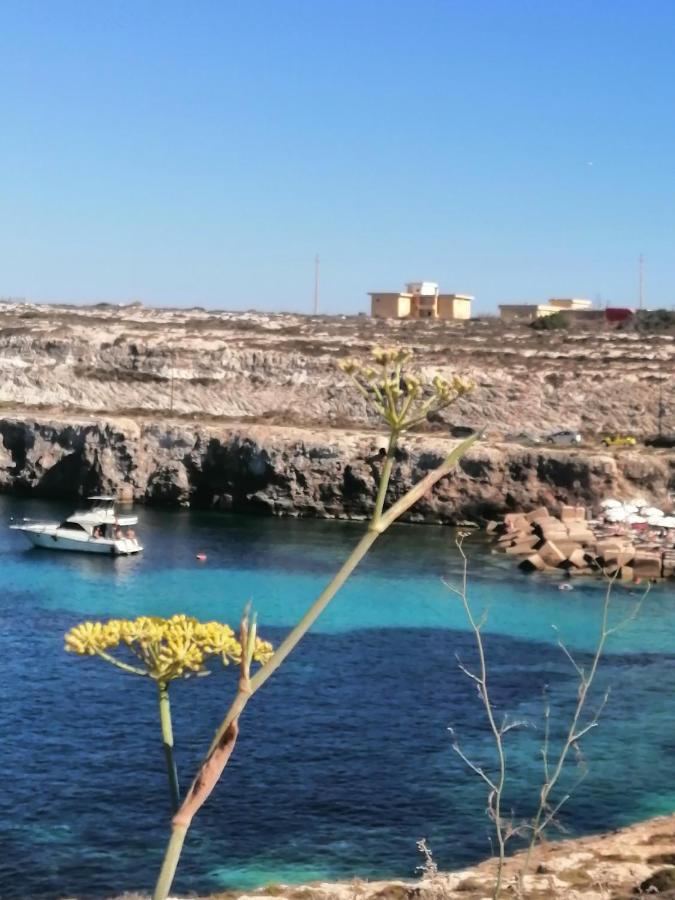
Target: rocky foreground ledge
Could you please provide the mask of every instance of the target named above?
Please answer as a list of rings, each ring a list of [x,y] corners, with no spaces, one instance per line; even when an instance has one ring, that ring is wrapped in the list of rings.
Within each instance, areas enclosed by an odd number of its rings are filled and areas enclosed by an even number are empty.
[[[246,513],[333,518],[363,519],[372,511],[386,438],[377,432],[264,425],[224,424],[140,417],[108,418],[29,413],[19,408],[0,417],[0,491],[70,499],[96,492],[118,493],[124,499],[145,503],[212,507]],[[409,521],[456,524],[465,520],[482,521],[507,513],[543,506],[555,511],[561,504],[592,506],[607,496],[643,496],[650,502],[661,503],[675,487],[675,452],[642,448],[615,453],[581,449],[530,447],[505,443],[480,441],[449,476],[410,512]],[[389,500],[394,500],[443,460],[457,441],[431,434],[412,434],[402,442],[394,469]]]
[[[521,894],[514,888],[523,857],[521,853],[509,858],[505,867],[503,897],[520,897],[524,900],[632,900],[637,896],[653,896],[675,900],[675,815],[656,818],[610,833],[542,845],[535,852]],[[298,886],[275,885],[248,892],[230,891],[212,895],[211,900],[491,900],[495,871],[495,860],[491,859],[477,866],[450,873],[427,874],[415,882],[398,880],[367,882],[357,879],[340,883],[317,883]],[[116,900],[149,900],[142,895],[127,895]]]

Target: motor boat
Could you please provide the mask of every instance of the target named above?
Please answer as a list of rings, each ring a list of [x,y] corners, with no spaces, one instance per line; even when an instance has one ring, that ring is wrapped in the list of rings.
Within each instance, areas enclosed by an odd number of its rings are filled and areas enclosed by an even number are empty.
[[[35,522],[24,520],[24,524],[13,524],[9,528],[23,532],[35,546],[55,550],[87,552],[117,556],[139,553],[143,549],[136,536],[132,526],[137,525],[138,517],[133,515],[118,515],[116,511],[116,496],[92,496],[87,498],[90,504],[88,509],[75,512],[62,522]]]

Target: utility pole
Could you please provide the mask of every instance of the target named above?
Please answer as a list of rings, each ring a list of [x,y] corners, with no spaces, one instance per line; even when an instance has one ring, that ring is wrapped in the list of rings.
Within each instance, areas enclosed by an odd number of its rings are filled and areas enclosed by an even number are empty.
[[[170,392],[170,411],[173,412],[174,402],[174,388],[175,366],[175,359],[174,354],[172,351],[170,356],[171,364],[171,369]]]
[[[663,418],[665,413],[665,409],[663,403],[663,382],[659,382],[659,395],[658,418],[658,435],[662,437],[662,430]]]
[[[313,311],[314,315],[318,315],[319,311],[319,281],[320,259],[318,253],[315,258],[315,269],[314,292],[314,298]]]
[[[641,311],[643,307],[644,281],[643,273],[644,265],[644,258],[642,252],[639,256],[639,308]]]

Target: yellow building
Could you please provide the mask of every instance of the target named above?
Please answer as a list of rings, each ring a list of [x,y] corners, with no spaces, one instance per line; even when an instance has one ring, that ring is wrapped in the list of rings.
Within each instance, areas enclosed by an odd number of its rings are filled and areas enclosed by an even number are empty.
[[[589,310],[592,305],[592,301],[587,299],[577,298],[553,298],[548,301],[550,306],[552,306],[559,310],[575,310],[573,311]]]
[[[507,321],[518,320],[531,320],[563,311],[576,312],[582,313],[591,311],[592,301],[580,298],[552,298],[548,303],[538,304],[509,304],[499,305],[500,318]]]
[[[437,283],[427,282],[413,282],[407,284],[404,292],[397,293],[387,292],[370,292],[372,316],[384,318],[429,318],[451,320],[471,318],[471,303],[474,296],[461,294],[440,294]]]

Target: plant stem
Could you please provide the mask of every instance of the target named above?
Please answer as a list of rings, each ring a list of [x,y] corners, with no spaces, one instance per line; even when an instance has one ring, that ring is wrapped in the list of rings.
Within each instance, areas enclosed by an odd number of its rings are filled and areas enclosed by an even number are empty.
[[[449,473],[459,460],[483,433],[479,431],[454,448],[442,464],[431,472],[394,504],[388,511],[377,518],[374,514],[368,529],[335,576],[280,645],[272,657],[250,680],[249,693],[239,691],[215,735],[208,752],[188,793],[189,797],[204,768],[225,738],[228,730],[238,719],[250,699],[277,669],[292,651],[350,576],[379,536],[399,517],[413,505],[442,478]],[[172,820],[172,831],[152,900],[166,900],[173,881],[189,822],[184,821],[179,812],[179,821]],[[385,494],[391,468],[383,467],[379,493]]]
[[[491,781],[491,793],[488,803],[493,813],[495,830],[498,846],[498,860],[496,878],[492,896],[494,900],[498,900],[501,890],[505,858],[505,848],[506,842],[502,824],[501,807],[506,778],[506,759],[503,738],[503,729],[497,725],[488,688],[488,675],[483,640],[481,630],[481,622],[476,621],[468,600],[468,561],[462,546],[461,537],[456,543],[463,562],[462,589],[456,592],[460,597],[466,615],[474,635],[479,659],[479,675],[472,678],[478,684],[478,692],[485,708],[489,724],[494,740],[498,758],[499,774],[496,783]]]
[[[379,486],[373,516],[371,522],[378,523],[382,515],[387,490],[389,485],[394,459],[395,449],[398,438],[398,431],[391,431],[386,455],[380,478]]]
[[[551,811],[549,799],[560,778],[570,752],[580,738],[590,730],[597,722],[600,712],[596,711],[589,724],[580,728],[579,724],[604,651],[607,640],[610,636],[623,627],[637,615],[650,589],[649,585],[630,613],[621,621],[610,627],[609,616],[613,588],[616,575],[608,581],[603,603],[598,640],[590,668],[587,672],[578,665],[563,643],[559,640],[559,645],[576,670],[579,678],[577,693],[577,701],[570,725],[555,765],[549,775],[548,752],[548,720],[546,725],[544,753],[545,779],[540,792],[539,806],[531,824],[531,836],[519,876],[519,885],[522,892],[525,877],[528,871],[534,849],[538,841],[565,801],[568,795]]]
[[[160,720],[165,757],[173,812],[177,811],[180,805],[180,794],[177,771],[173,749],[173,736],[168,682],[157,682],[159,703]]]
[[[173,823],[170,838],[167,848],[160,873],[158,878],[153,896],[153,900],[160,898],[164,900],[168,897],[173,881],[179,860],[188,827],[187,825],[180,825]]]

